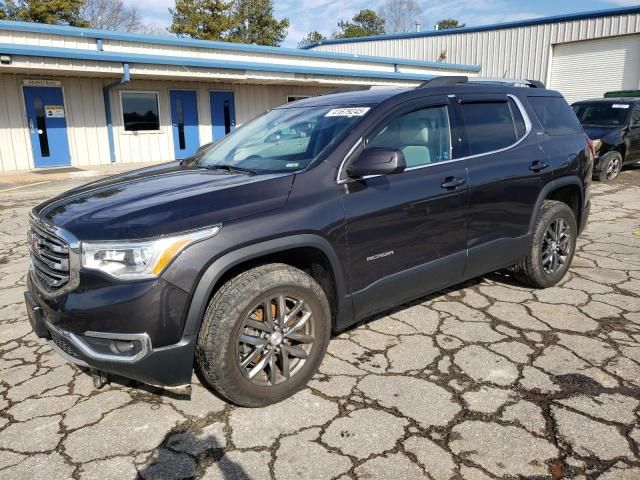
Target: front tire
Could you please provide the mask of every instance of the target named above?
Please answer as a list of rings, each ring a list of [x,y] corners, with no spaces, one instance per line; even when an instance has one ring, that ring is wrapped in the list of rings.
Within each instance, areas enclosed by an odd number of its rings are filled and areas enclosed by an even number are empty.
[[[331,330],[331,315],[327,297],[317,282],[303,271],[284,264],[269,264],[247,270],[225,283],[212,298],[205,313],[197,344],[196,361],[207,383],[222,396],[239,406],[260,407],[279,402],[302,389],[319,367],[327,348]]]
[[[603,165],[603,169],[595,175],[596,180],[601,181],[612,181],[616,179],[622,170],[623,158],[619,152],[613,151],[605,154],[600,161]]]
[[[565,275],[570,267],[575,250],[577,235],[577,223],[573,212],[567,204],[558,201],[544,200],[540,214],[535,227],[531,249],[527,257],[517,264],[513,269],[514,276],[521,282],[536,288],[546,288],[557,284]]]

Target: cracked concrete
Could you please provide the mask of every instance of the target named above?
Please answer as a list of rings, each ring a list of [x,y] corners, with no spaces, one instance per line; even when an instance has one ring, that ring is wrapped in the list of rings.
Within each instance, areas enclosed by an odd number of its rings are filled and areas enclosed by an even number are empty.
[[[306,389],[282,403],[262,409],[244,409],[226,404],[201,385],[196,377],[191,400],[120,379],[96,391],[87,372],[68,364],[31,333],[22,302],[27,267],[26,228],[29,207],[56,192],[31,189],[0,195],[0,479],[152,479],[191,478],[218,479],[337,479],[414,478],[475,480],[506,477],[640,479],[640,234],[640,182],[640,169],[625,171],[613,185],[593,184],[592,218],[578,246],[572,269],[559,286],[539,292],[519,285],[502,271],[463,284],[395,310],[341,334],[331,342],[326,360]]]

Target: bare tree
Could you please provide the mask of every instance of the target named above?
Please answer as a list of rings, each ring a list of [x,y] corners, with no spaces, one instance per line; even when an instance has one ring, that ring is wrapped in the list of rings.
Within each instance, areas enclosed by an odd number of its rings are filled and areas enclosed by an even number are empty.
[[[83,10],[83,17],[90,23],[90,27],[103,30],[145,33],[146,28],[142,21],[141,15],[139,9],[134,6],[129,7],[125,6],[122,0],[86,0]]]
[[[385,29],[387,33],[399,33],[413,31],[416,27],[416,23],[423,11],[414,0],[386,0],[380,9],[379,14],[385,21]]]

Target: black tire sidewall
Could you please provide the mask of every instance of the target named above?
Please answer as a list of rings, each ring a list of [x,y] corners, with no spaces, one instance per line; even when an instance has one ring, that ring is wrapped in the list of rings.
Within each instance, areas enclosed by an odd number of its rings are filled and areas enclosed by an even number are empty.
[[[549,287],[558,283],[566,274],[572,262],[575,252],[577,236],[577,225],[575,217],[572,211],[566,204],[559,202],[554,202],[544,207],[535,229],[531,254],[531,260],[532,272],[536,284],[542,287]],[[544,269],[542,265],[542,247],[544,236],[551,223],[560,218],[564,219],[568,225],[571,233],[570,252],[563,268],[552,274],[548,274]]]
[[[621,174],[623,160],[622,156],[619,152],[614,151],[605,153],[601,159],[602,164],[602,168],[597,176],[597,180],[606,182],[609,181],[613,181]],[[619,168],[616,176],[610,179],[607,176],[608,165],[611,161],[616,155],[619,159]]]
[[[282,400],[292,395],[304,387],[319,367],[324,357],[330,337],[331,329],[331,317],[327,299],[319,285],[309,276],[303,272],[288,266],[282,266],[285,268],[268,271],[256,279],[243,293],[241,298],[235,299],[231,311],[221,312],[214,319],[214,324],[207,327],[228,331],[228,335],[214,335],[215,342],[223,342],[227,345],[204,345],[209,362],[209,375],[215,376],[219,392],[228,399],[239,405],[252,407],[268,405]],[[263,298],[280,293],[287,293],[303,299],[312,310],[315,324],[314,341],[308,358],[302,368],[289,380],[273,386],[258,386],[243,376],[237,361],[237,338],[244,319]],[[215,296],[211,303],[214,309],[216,300]]]

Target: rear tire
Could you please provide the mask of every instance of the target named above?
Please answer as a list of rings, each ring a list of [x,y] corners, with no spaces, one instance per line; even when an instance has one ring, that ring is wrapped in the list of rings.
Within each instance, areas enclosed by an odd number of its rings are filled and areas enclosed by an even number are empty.
[[[575,250],[577,235],[577,223],[573,212],[566,203],[557,201],[545,200],[541,208],[540,214],[534,229],[533,239],[531,249],[527,257],[513,267],[513,272],[516,279],[521,282],[536,288],[546,288],[555,285],[563,278],[570,267]]]
[[[615,180],[619,175],[622,168],[623,160],[622,156],[619,152],[613,151],[605,154],[600,161],[603,166],[602,170],[594,175],[596,180],[605,182]]]
[[[318,369],[327,349],[331,330],[331,315],[327,297],[317,282],[303,271],[285,264],[269,264],[247,270],[227,282],[215,293],[206,310],[197,343],[196,361],[207,383],[223,397],[239,406],[260,407],[278,402],[294,394],[303,387]]]

